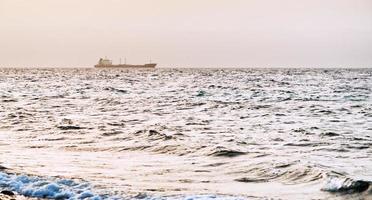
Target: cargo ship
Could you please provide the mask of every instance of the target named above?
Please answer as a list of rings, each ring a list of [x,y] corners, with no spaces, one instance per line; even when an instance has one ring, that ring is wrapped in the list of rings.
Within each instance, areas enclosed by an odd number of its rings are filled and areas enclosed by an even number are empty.
[[[101,58],[100,58],[98,62],[99,63],[93,66],[96,68],[155,68],[157,64],[155,63],[151,63],[151,62],[147,64],[139,65],[126,64],[126,61],[125,64],[118,64],[116,65],[111,62],[113,61],[106,58],[105,59]]]

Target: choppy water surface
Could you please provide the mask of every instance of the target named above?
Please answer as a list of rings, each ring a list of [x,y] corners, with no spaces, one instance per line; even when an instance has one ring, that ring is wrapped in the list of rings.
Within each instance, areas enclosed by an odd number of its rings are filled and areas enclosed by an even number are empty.
[[[370,198],[372,194],[370,185],[372,180],[372,70],[364,69],[355,70],[337,69],[324,70],[292,69],[258,69],[236,70],[188,69],[124,70],[68,69],[0,69],[0,164],[8,169],[0,173],[0,187],[11,189],[25,195],[34,196],[45,190],[52,191],[48,198],[58,198],[53,191],[59,191],[61,196],[79,198],[91,197],[104,198],[139,198],[250,199],[280,198],[285,199],[327,199]]]

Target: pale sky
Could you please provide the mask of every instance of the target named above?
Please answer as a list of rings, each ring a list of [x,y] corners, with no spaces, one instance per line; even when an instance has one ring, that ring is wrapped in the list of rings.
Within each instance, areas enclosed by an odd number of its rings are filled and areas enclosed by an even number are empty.
[[[138,64],[148,62],[150,58],[161,67],[372,67],[372,0],[0,0],[0,67],[66,67],[93,66],[100,57],[109,57],[117,64],[120,58],[127,58],[127,63]]]

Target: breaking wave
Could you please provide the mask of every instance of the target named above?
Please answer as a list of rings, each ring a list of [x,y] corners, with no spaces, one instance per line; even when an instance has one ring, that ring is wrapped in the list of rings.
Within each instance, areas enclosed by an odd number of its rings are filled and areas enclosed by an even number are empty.
[[[349,194],[354,193],[359,193],[367,191],[370,187],[371,183],[370,181],[358,180],[354,180],[350,178],[340,177],[330,176],[332,177],[328,177],[325,184],[322,188],[322,190],[330,192],[347,193]]]
[[[152,196],[142,193],[135,196],[127,197],[116,196],[107,194],[98,194],[94,193],[90,184],[86,182],[77,182],[73,180],[63,179],[51,179],[49,180],[34,176],[8,174],[0,171],[0,188],[7,189],[16,193],[27,197],[49,199],[64,199],[73,200],[78,199],[101,200],[111,200],[132,199],[155,200],[243,200],[246,198],[218,195],[206,195],[170,196],[166,197]]]
[[[41,198],[56,199],[86,199],[88,198],[93,200],[110,199],[116,199],[113,197],[102,196],[92,193],[90,184],[86,183],[79,183],[72,180],[62,179],[58,179],[53,181],[45,179],[39,177],[22,175],[8,174],[0,171],[0,187],[16,192],[21,195],[29,197]]]

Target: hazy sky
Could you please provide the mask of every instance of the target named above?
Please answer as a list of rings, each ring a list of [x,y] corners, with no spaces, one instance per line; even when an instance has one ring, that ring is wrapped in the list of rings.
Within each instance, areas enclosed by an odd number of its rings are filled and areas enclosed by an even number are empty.
[[[102,57],[106,56],[118,63],[120,57],[127,58],[128,63],[140,64],[148,61],[150,57],[162,67],[220,67],[224,66],[239,67],[349,67],[372,67],[372,0],[0,0],[0,66],[22,66],[26,67],[37,66],[92,66]]]

